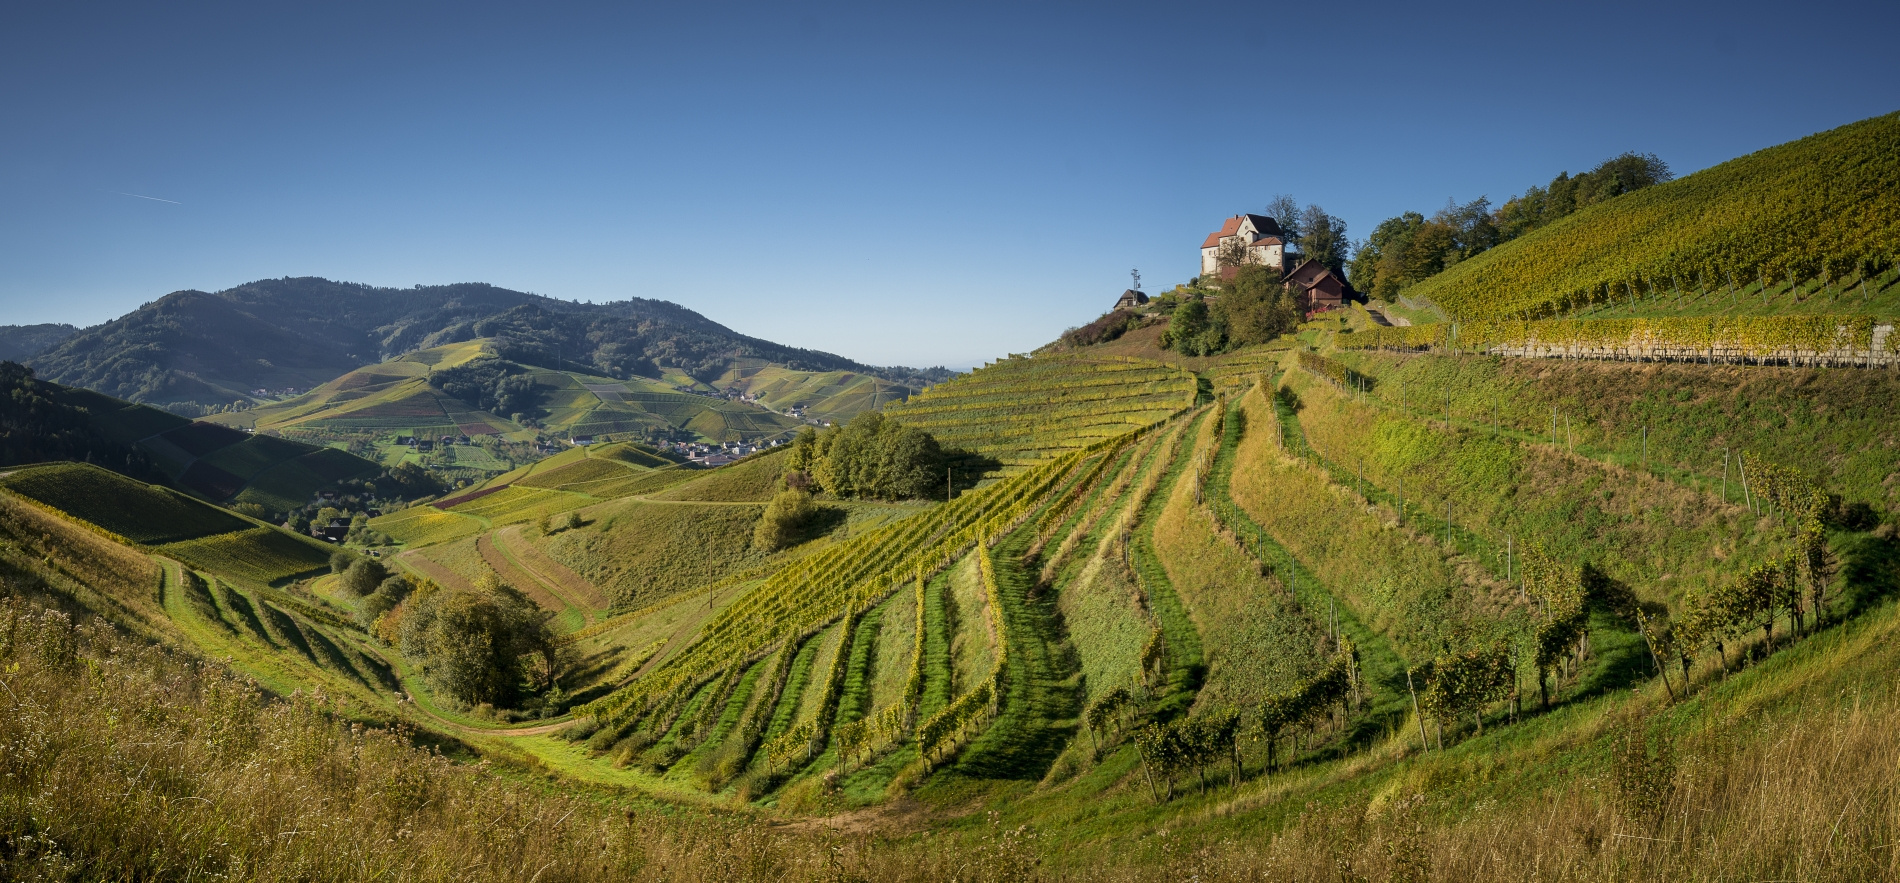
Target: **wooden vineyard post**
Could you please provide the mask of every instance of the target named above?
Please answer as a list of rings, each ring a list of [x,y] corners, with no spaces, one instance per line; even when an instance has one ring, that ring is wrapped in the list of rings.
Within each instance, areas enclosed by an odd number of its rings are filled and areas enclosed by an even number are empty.
[[[1752,497],[1747,478],[1745,460],[1743,457],[1737,457],[1737,465],[1746,504],[1752,514],[1755,514],[1755,508]]]
[[[1645,467],[1647,464],[1647,426],[1645,423],[1642,428],[1642,447],[1641,462]]]
[[[1428,752],[1430,748],[1423,719],[1412,676],[1412,670],[1408,667],[1406,672],[1408,688],[1418,725],[1422,752]]]
[[[1731,307],[1736,306],[1736,293],[1732,269],[1727,273],[1728,277],[1728,282],[1729,292],[1731,296]]]
[[[1727,487],[1729,475],[1729,450],[1725,445],[1724,452],[1723,472],[1722,485],[1722,499],[1725,504],[1727,501]]]

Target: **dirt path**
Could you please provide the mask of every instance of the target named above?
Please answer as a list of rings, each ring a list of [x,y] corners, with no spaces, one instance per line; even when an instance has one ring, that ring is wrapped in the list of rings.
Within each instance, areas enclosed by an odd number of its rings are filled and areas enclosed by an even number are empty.
[[[586,579],[551,557],[527,540],[520,526],[499,530],[493,535],[497,545],[525,570],[591,611],[605,610],[612,605],[606,593]]]
[[[430,724],[460,735],[505,737],[509,738],[548,735],[561,731],[577,722],[578,718],[569,718],[527,727],[501,728],[474,727],[452,721],[413,701],[402,703],[404,708],[428,719]]]

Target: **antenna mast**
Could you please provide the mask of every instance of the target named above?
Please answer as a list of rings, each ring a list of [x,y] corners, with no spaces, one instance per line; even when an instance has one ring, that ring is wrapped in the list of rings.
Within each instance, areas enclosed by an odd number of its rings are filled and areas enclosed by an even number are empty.
[[[1140,275],[1138,269],[1131,269],[1132,289],[1138,291],[1141,289]]]

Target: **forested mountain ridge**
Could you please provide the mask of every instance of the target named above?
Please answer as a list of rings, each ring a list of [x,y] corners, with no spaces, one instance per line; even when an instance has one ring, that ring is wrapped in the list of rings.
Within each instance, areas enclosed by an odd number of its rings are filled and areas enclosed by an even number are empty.
[[[638,298],[602,304],[583,304],[476,283],[394,289],[304,277],[262,280],[214,293],[192,290],[174,292],[107,323],[86,330],[29,360],[47,380],[93,389],[133,401],[219,405],[245,398],[252,388],[313,387],[356,368],[421,349],[479,338],[501,339],[510,358],[554,366],[557,362],[616,377],[659,376],[662,366],[711,380],[739,359],[760,359],[800,370],[850,370],[896,377],[931,376],[931,372],[873,368],[833,354],[785,346],[742,335],[674,303]]]
[[[79,329],[69,324],[45,323],[47,324],[0,326],[0,360],[19,362],[52,347],[78,333]]]

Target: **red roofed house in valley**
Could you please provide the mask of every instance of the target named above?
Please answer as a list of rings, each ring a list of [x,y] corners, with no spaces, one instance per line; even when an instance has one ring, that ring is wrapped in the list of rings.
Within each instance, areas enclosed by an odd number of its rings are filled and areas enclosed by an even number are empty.
[[[1285,245],[1285,233],[1274,218],[1254,214],[1243,214],[1227,219],[1221,229],[1207,235],[1201,248],[1201,277],[1206,278],[1230,278],[1236,270],[1236,266],[1221,267],[1222,248],[1237,252],[1241,262],[1268,266],[1278,269],[1283,268]]]
[[[1331,269],[1312,259],[1306,259],[1286,274],[1282,282],[1294,291],[1302,312],[1307,316],[1339,308],[1348,301],[1356,299],[1349,284]]]

